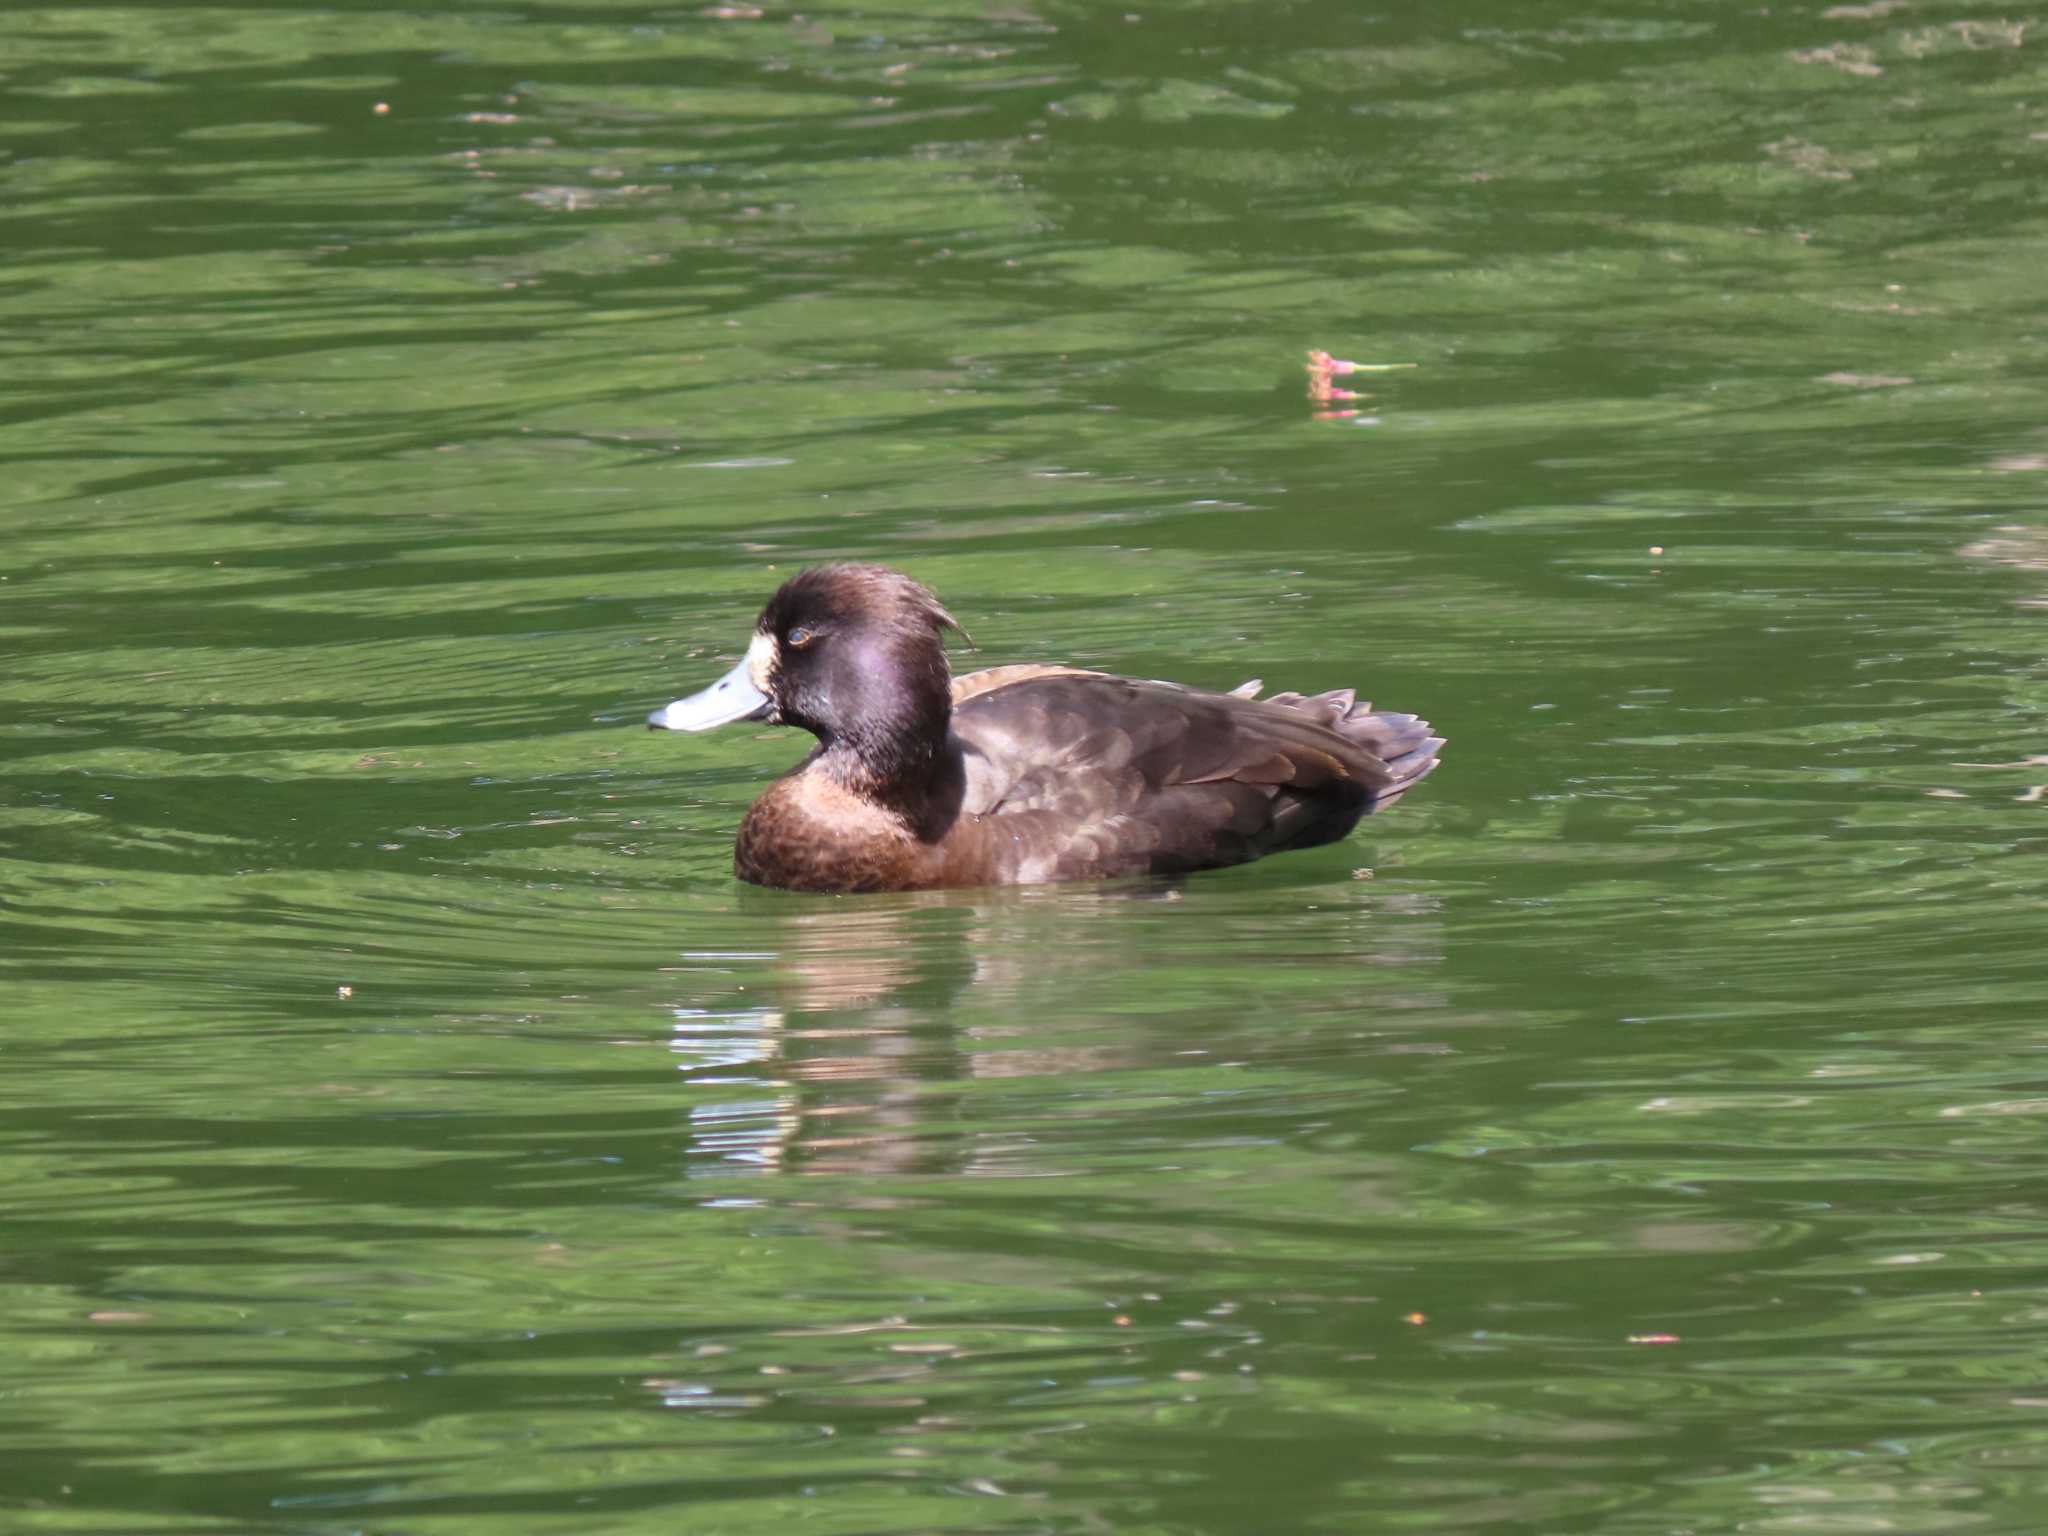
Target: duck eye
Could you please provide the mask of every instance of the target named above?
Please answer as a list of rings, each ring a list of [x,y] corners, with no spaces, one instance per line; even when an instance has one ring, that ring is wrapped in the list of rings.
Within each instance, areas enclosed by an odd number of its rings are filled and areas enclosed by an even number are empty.
[[[788,644],[797,649],[808,647],[817,637],[817,632],[807,626],[799,625],[790,629],[785,637]]]

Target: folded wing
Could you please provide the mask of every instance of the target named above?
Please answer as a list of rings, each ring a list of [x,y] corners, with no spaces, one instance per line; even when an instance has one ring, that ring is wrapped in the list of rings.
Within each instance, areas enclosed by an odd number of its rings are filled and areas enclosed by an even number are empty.
[[[1433,768],[1440,741],[1415,716],[1372,712],[1345,689],[1312,697],[1284,693],[1261,701],[1242,689],[1229,695],[1070,669],[1001,668],[958,680],[953,728],[968,766],[964,814],[981,818],[996,856],[1025,880],[1174,872],[1238,863],[1280,849],[1310,846],[1344,836],[1362,815],[1391,802]]]

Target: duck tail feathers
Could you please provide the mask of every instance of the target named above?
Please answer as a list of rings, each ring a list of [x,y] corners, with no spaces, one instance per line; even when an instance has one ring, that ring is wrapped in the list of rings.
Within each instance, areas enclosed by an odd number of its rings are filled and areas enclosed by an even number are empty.
[[[1359,701],[1353,689],[1341,688],[1310,696],[1290,691],[1271,695],[1265,702],[1286,707],[1308,716],[1384,766],[1388,777],[1368,790],[1368,811],[1376,811],[1391,805],[1437,766],[1437,755],[1447,739],[1432,733],[1429,723],[1415,714],[1374,710],[1369,701]]]

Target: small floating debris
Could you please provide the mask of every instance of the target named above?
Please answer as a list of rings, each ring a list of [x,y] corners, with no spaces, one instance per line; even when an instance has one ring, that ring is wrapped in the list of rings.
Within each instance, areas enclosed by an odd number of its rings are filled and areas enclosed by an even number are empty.
[[[1333,379],[1363,372],[1384,372],[1417,367],[1415,363],[1365,363],[1337,358],[1322,349],[1310,349],[1307,354],[1307,397],[1312,404],[1322,406],[1370,398],[1370,394],[1337,387]],[[1355,409],[1317,411],[1317,419],[1333,419],[1358,415]]]

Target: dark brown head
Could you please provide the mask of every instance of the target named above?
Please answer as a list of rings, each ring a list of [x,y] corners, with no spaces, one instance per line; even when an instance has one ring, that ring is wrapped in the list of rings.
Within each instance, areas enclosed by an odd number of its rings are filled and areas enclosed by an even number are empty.
[[[758,618],[746,657],[719,682],[648,717],[650,726],[697,731],[738,719],[762,719],[799,726],[817,735],[829,754],[851,759],[879,780],[894,780],[928,765],[944,745],[950,713],[950,674],[941,637],[943,629],[960,627],[925,586],[879,564],[836,564],[807,569],[783,584]]]

